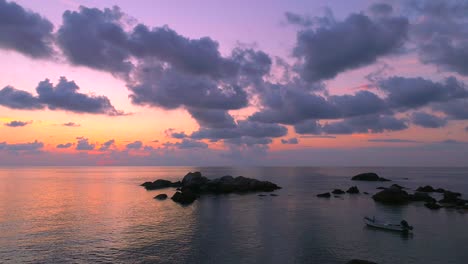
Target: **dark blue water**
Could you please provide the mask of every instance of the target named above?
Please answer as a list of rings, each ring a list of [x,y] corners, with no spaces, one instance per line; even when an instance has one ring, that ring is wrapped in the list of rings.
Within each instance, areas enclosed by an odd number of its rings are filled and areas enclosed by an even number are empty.
[[[0,168],[0,263],[305,263],[344,263],[353,258],[367,259],[381,263],[468,263],[468,212],[453,209],[429,210],[419,203],[396,207],[376,204],[368,195],[345,195],[341,198],[317,199],[316,194],[338,188],[346,189],[352,185],[357,185],[361,191],[376,192],[376,187],[396,183],[411,188],[427,184],[460,192],[468,199],[468,168],[199,168],[177,167],[33,167],[29,168]],[[205,196],[189,206],[183,207],[169,200],[156,202],[152,197],[162,192],[172,196],[173,190],[147,191],[138,185],[143,182],[160,178],[179,180],[189,171],[199,170],[208,177],[219,177],[227,174],[244,176],[273,181],[283,187],[275,196],[260,197],[256,194]],[[405,219],[416,228],[413,236],[408,236],[366,228],[361,220],[366,214],[396,221]],[[383,177],[393,179],[390,183],[351,182],[350,177],[359,172],[374,171]]]

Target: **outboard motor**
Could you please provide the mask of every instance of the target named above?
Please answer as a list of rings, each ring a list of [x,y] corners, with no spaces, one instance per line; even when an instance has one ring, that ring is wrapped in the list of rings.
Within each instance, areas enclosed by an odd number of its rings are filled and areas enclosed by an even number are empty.
[[[408,222],[406,220],[402,220],[400,223],[401,226],[407,230],[413,230],[413,227],[411,226],[409,226]]]

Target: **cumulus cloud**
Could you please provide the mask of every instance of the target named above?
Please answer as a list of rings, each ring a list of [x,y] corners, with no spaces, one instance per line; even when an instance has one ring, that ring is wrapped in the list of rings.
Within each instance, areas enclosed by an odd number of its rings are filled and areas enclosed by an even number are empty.
[[[73,146],[73,144],[71,143],[66,143],[64,144],[59,144],[55,147],[57,148],[62,149],[67,149]]]
[[[232,128],[236,126],[234,119],[228,112],[224,110],[212,109],[207,109],[191,108],[188,110],[192,117],[197,121],[199,125],[203,127],[214,128]]]
[[[412,113],[411,118],[413,124],[427,128],[438,128],[443,127],[447,124],[447,120],[446,118],[442,118],[425,112],[416,112]]]
[[[459,120],[467,120],[468,118],[468,99],[459,99],[448,102],[435,104],[434,109],[444,112],[450,119]]]
[[[36,89],[38,96],[35,96],[27,92],[16,89],[8,86],[0,90],[0,105],[15,109],[34,110],[43,108],[47,106],[51,110],[63,110],[78,113],[105,114],[112,116],[124,115],[124,111],[116,110],[107,97],[103,96],[97,96],[84,94],[78,92],[80,88],[78,86],[74,81],[68,81],[65,77],[61,77],[55,86],[47,79],[39,83]]]
[[[379,88],[388,94],[386,100],[391,107],[407,109],[410,108],[417,108],[435,102],[442,102],[452,100],[458,98],[463,98],[468,97],[468,90],[465,84],[454,77],[445,78],[444,82],[436,82],[418,77],[414,78],[398,77],[390,77],[379,82]]]
[[[365,133],[381,133],[387,131],[396,131],[403,130],[407,128],[406,120],[397,118],[393,116],[387,115],[368,115],[366,116],[361,116],[350,118],[340,121],[327,123],[322,126],[322,132],[329,134],[342,134]]]
[[[143,144],[141,141],[135,141],[126,145],[126,149],[129,150],[133,149],[134,150],[138,150],[142,148]]]
[[[44,147],[43,143],[36,140],[34,141],[35,142],[10,144],[5,142],[0,142],[0,150],[11,151],[15,152],[20,151],[26,151],[30,152],[33,151],[38,151]]]
[[[107,141],[102,144],[101,145],[99,149],[99,151],[105,151],[109,150],[113,145],[114,147],[115,141],[116,140],[112,139]]]
[[[44,106],[39,100],[39,99],[28,92],[16,89],[10,86],[7,86],[0,90],[0,105],[10,108],[14,109],[35,110],[44,108]]]
[[[62,26],[58,29],[57,36],[57,43],[70,62],[77,65],[81,65],[100,70],[104,70],[114,73],[127,74],[133,67],[129,60],[130,53],[127,47],[127,36],[122,27],[120,20],[123,15],[119,8],[115,7],[111,9],[107,8],[103,10],[95,8],[89,8],[81,6],[78,11],[65,11],[62,17],[63,19]]]
[[[32,121],[18,121],[14,120],[4,124],[5,126],[12,127],[23,127],[27,125],[32,123]]]
[[[290,138],[288,139],[281,139],[281,143],[284,144],[298,144],[299,142],[297,138]]]
[[[39,14],[26,10],[14,2],[8,2],[5,0],[0,0],[0,48],[14,50],[31,57],[36,58],[41,58],[50,57],[53,52],[52,43],[53,37],[52,33],[53,29],[53,24],[48,20],[40,16]]]
[[[352,14],[344,20],[334,23],[328,26],[324,26],[313,29],[305,29],[298,32],[297,37],[297,43],[292,54],[303,63],[299,64],[301,76],[306,80],[311,82],[326,79],[334,78],[338,73],[364,66],[373,63],[380,57],[393,53],[401,48],[406,38],[409,24],[407,19],[402,17],[385,17],[373,19],[363,14]]]
[[[465,1],[456,1],[450,0],[444,1],[421,0],[417,1],[406,1],[408,8],[415,14],[416,18],[412,28],[412,35],[417,44],[421,60],[424,63],[436,65],[440,69],[457,72],[463,75],[468,75],[468,66],[466,62],[468,59],[468,30],[467,26],[468,20],[468,3]]]
[[[77,137],[77,141],[76,148],[74,149],[79,150],[94,150],[96,145],[94,144],[89,143],[89,142],[88,138],[81,137]]]

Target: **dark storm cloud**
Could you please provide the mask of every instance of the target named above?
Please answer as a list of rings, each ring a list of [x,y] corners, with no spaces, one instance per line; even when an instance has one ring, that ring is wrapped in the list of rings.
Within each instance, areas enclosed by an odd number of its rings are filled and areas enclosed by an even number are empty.
[[[321,125],[315,120],[307,120],[305,121],[304,121],[295,125],[294,128],[296,133],[301,134],[317,134],[315,135],[321,134]]]
[[[281,139],[281,143],[284,144],[298,144],[299,142],[297,138],[290,138],[288,139]]]
[[[304,79],[311,82],[324,79],[330,79],[335,77],[338,73],[364,66],[375,62],[378,58],[392,53],[399,49],[405,41],[408,29],[408,19],[401,17],[385,17],[374,20],[363,14],[352,14],[343,21],[337,22],[329,26],[324,26],[313,29],[305,29],[298,32],[297,39],[297,43],[293,53],[303,63],[299,66],[301,75]]]
[[[110,147],[111,147],[115,144],[115,140],[114,139],[110,139],[112,140],[109,140],[105,142],[100,146],[99,151],[106,151],[110,149]]]
[[[39,109],[43,109],[44,107],[39,100],[39,99],[28,92],[16,89],[10,86],[7,86],[0,91],[0,105],[10,108],[16,109],[35,110]]]
[[[23,121],[12,121],[7,123],[6,123],[3,125],[10,127],[22,127],[32,123],[32,121],[25,122]]]
[[[62,126],[71,127],[80,127],[80,124],[79,124],[72,122],[66,122],[68,123],[63,123]]]
[[[90,144],[88,138],[80,137],[78,137],[77,140],[77,144],[75,149],[78,150],[94,150],[95,148],[95,144]]]
[[[236,125],[232,116],[228,112],[224,110],[210,109],[199,109],[191,108],[188,110],[192,117],[197,120],[198,124],[202,127],[213,128],[234,128]]]
[[[393,77],[379,81],[379,88],[388,94],[386,100],[391,107],[407,109],[420,107],[435,102],[442,102],[452,100],[458,98],[463,98],[468,97],[468,90],[465,84],[453,77],[446,78],[444,82],[435,82],[418,77],[418,78]]]
[[[0,142],[0,150],[13,151],[37,151],[43,148],[44,146],[44,144],[43,143],[36,140],[34,142],[26,143],[9,144],[5,142]]]
[[[38,14],[33,12],[28,11],[14,2],[8,2],[4,0],[0,0],[0,48],[14,50],[34,58],[39,58],[50,57],[53,52],[51,45],[53,37],[52,35],[53,27],[52,23]]]
[[[443,127],[447,124],[447,120],[446,118],[442,118],[425,112],[414,112],[411,116],[411,120],[413,124],[427,128],[438,128]]]
[[[468,66],[466,62],[468,59],[468,1],[457,1],[449,0],[443,1],[425,0],[406,1],[408,9],[415,13],[417,18],[412,26],[412,35],[415,41],[418,45],[420,57],[423,63],[427,63],[434,64],[441,69],[457,72],[463,75],[468,75]]]
[[[65,143],[67,144],[59,144],[55,147],[61,149],[65,149],[69,148],[74,144],[70,143]]]
[[[89,8],[81,6],[78,11],[66,11],[63,15],[63,22],[57,33],[57,43],[70,62],[77,65],[81,65],[100,70],[104,70],[114,73],[127,73],[132,69],[132,64],[128,61],[130,53],[127,47],[128,37],[120,24],[120,20],[123,15],[118,7],[110,9],[107,8],[102,11],[96,8]]]
[[[103,96],[95,96],[83,94],[78,92],[79,88],[74,81],[68,81],[65,77],[61,77],[58,84],[55,86],[47,79],[44,81],[40,82],[36,90],[38,94],[38,98],[40,102],[48,106],[49,109],[54,110],[59,109],[79,113],[107,114],[112,116],[123,115],[123,112],[116,110],[107,97]]]
[[[130,150],[131,149],[137,150],[142,148],[143,144],[141,141],[135,141],[126,145],[126,149]]]

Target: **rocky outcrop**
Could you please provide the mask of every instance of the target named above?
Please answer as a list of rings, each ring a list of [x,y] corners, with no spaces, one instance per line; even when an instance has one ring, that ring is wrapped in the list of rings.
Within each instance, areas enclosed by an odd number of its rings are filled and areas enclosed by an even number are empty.
[[[424,204],[424,206],[432,210],[437,210],[441,208],[441,206],[435,202],[428,202]]]
[[[377,202],[388,204],[404,204],[409,202],[410,198],[409,194],[405,191],[398,188],[389,188],[379,192],[372,196],[373,200]]]
[[[435,190],[432,186],[428,185],[427,185],[423,187],[419,187],[415,190],[418,192],[435,192]]]
[[[322,198],[330,198],[331,196],[332,195],[328,192],[324,193],[318,194],[315,196]]]
[[[167,194],[161,194],[157,195],[153,198],[159,200],[164,200],[168,198]]]
[[[140,185],[145,187],[145,189],[150,190],[155,190],[164,188],[175,187],[181,187],[182,185],[182,183],[180,181],[176,182],[172,182],[168,180],[165,180],[159,179],[153,182],[146,182]]]
[[[157,180],[153,182],[146,182],[142,184],[147,190],[152,190],[170,187],[178,187],[176,193],[170,198],[174,201],[183,204],[189,204],[196,200],[198,196],[207,193],[215,194],[237,192],[235,193],[250,192],[270,192],[282,188],[271,182],[248,178],[241,176],[235,177],[229,176],[225,176],[211,180],[204,176],[199,172],[190,172],[186,174],[181,182],[172,182],[165,180]]]
[[[436,199],[435,199],[428,194],[429,193],[423,192],[415,192],[414,194],[410,194],[409,196],[409,200],[412,201],[421,201],[429,203],[435,203],[436,201]]]
[[[331,192],[334,194],[344,194],[345,192],[343,190],[339,189],[335,189]]]
[[[375,173],[369,172],[365,173],[363,173],[356,175],[353,178],[352,176],[352,180],[361,181],[390,181],[390,180],[380,177]]]
[[[443,199],[440,200],[439,203],[455,205],[456,206],[464,206],[466,202],[465,200],[461,199],[460,200],[461,195],[460,193],[448,191],[445,191],[443,194]]]
[[[358,186],[353,186],[349,188],[346,192],[346,193],[353,194],[359,194],[360,192],[358,188],[356,187]]]

